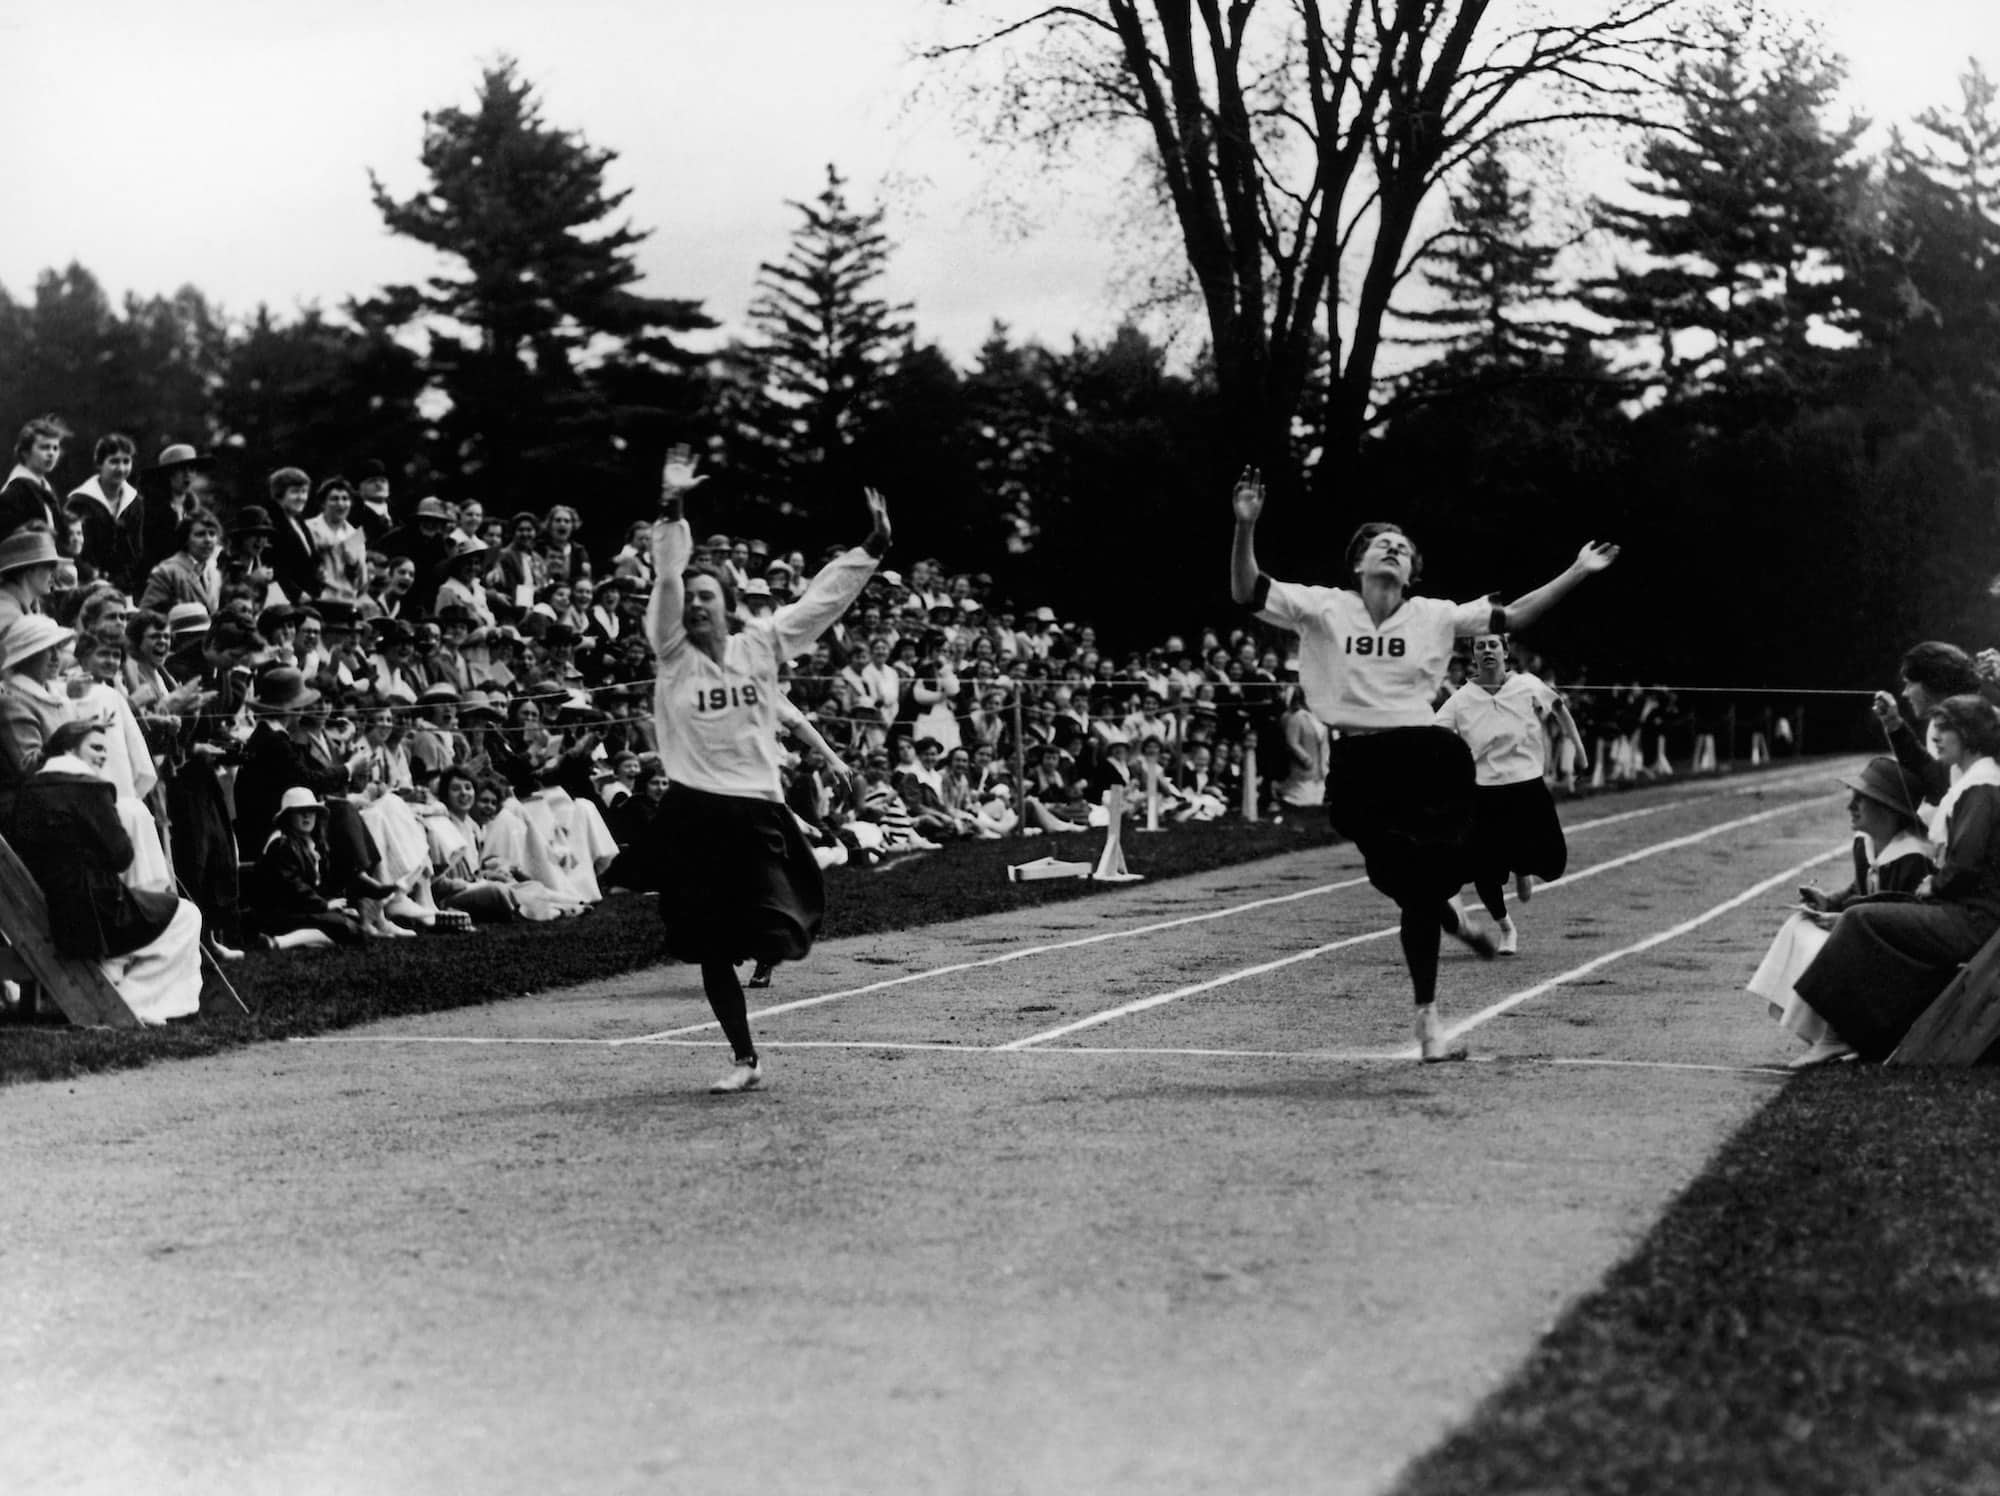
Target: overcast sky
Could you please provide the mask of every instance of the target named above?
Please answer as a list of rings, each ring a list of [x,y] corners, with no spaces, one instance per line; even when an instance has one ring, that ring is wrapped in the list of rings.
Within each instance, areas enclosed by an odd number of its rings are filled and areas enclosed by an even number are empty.
[[[938,0],[181,0],[74,0],[66,5],[14,6],[0,27],[8,61],[0,102],[0,136],[12,144],[14,201],[0,236],[0,284],[20,297],[42,268],[79,260],[118,294],[195,284],[233,313],[339,300],[434,268],[426,253],[385,233],[367,192],[371,166],[400,194],[415,189],[424,110],[469,102],[482,64],[509,53],[542,92],[547,118],[621,154],[612,180],[634,189],[627,211],[655,234],[641,252],[651,291],[698,298],[725,323],[742,317],[759,260],[781,257],[794,220],[784,201],[814,195],[828,160],[840,164],[860,201],[886,200],[897,250],[889,291],[915,303],[919,331],[964,358],[995,316],[1049,341],[1108,332],[1124,302],[1109,191],[1094,181],[1004,183],[1041,221],[1021,237],[989,212],[994,175],[937,107],[908,107],[925,70],[908,55],[940,25]],[[1956,97],[1955,78],[1971,53],[2000,73],[2000,0],[1812,0],[1850,64],[1855,105],[1884,123]]]

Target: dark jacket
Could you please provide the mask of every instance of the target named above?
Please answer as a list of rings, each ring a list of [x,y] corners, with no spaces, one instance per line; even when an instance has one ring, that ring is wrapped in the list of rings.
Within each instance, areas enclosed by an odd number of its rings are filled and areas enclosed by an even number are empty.
[[[0,538],[36,520],[46,520],[53,529],[58,552],[69,554],[65,533],[64,518],[60,501],[54,489],[45,482],[37,482],[23,474],[15,476],[0,487]]]
[[[289,602],[296,605],[317,592],[319,581],[310,535],[305,532],[303,519],[296,529],[290,518],[281,510],[273,515],[274,530],[263,559],[274,574],[274,580]]]
[[[52,937],[58,949],[69,956],[99,960],[131,953],[159,938],[176,913],[179,901],[171,892],[129,889],[119,878],[133,858],[134,848],[116,814],[114,785],[98,777],[48,770],[33,775],[16,793],[8,839],[47,897]]]

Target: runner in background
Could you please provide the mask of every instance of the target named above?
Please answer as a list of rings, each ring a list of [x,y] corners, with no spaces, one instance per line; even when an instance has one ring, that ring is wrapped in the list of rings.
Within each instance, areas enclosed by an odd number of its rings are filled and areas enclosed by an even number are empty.
[[[1521,901],[1530,899],[1534,879],[1551,880],[1561,877],[1567,865],[1567,844],[1545,776],[1549,728],[1583,752],[1580,735],[1560,695],[1533,673],[1511,671],[1507,636],[1489,632],[1476,636],[1472,645],[1473,676],[1438,709],[1437,722],[1457,734],[1471,751],[1475,772],[1472,842],[1472,881],[1481,901],[1498,928],[1497,953],[1510,956],[1518,952],[1518,932],[1506,908],[1505,881],[1512,875]]]

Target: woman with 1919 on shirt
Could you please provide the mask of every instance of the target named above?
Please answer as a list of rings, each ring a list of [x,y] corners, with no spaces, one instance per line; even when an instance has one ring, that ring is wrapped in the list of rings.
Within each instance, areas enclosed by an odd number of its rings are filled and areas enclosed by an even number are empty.
[[[700,966],[709,1003],[734,1052],[736,1066],[710,1089],[735,1093],[758,1088],[764,1076],[751,1037],[737,963],[795,961],[807,954],[823,916],[821,870],[783,799],[777,739],[780,665],[806,652],[857,597],[891,542],[890,524],[882,495],[864,490],[874,527],[861,545],[826,562],[799,600],[731,629],[737,603],[732,577],[707,563],[691,563],[694,539],[683,513],[684,496],[702,481],[687,447],[674,448],[664,468],[661,518],[652,529],[655,583],[646,625],[656,660],[654,715],[660,758],[671,784],[648,833],[669,954]]]
[[[1414,988],[1418,1050],[1425,1062],[1464,1058],[1465,1050],[1446,1036],[1434,1002],[1442,934],[1454,934],[1485,958],[1496,953],[1491,934],[1472,925],[1449,901],[1471,879],[1470,843],[1475,777],[1470,751],[1457,735],[1435,724],[1431,708],[1457,638],[1527,627],[1587,577],[1611,565],[1619,547],[1592,542],[1558,577],[1501,608],[1489,598],[1461,604],[1409,594],[1423,567],[1418,549],[1396,524],[1379,521],[1361,526],[1348,545],[1345,564],[1357,581],[1353,590],[1276,582],[1258,569],[1253,536],[1265,499],[1258,471],[1246,468],[1233,490],[1232,597],[1263,620],[1299,634],[1299,678],[1310,710],[1336,734],[1329,757],[1327,801],[1331,823],[1363,853],[1370,883],[1399,905],[1401,943]]]

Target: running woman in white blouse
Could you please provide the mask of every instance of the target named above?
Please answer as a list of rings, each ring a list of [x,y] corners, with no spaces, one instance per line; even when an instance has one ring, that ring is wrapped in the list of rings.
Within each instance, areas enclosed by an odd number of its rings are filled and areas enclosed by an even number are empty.
[[[1268,622],[1293,631],[1300,637],[1299,675],[1309,709],[1337,735],[1330,752],[1327,801],[1331,823],[1363,853],[1370,882],[1399,905],[1402,947],[1413,983],[1419,1053],[1425,1061],[1464,1058],[1464,1048],[1447,1040],[1435,1004],[1441,935],[1451,932],[1486,958],[1496,953],[1493,937],[1462,920],[1450,900],[1469,881],[1474,775],[1471,753],[1457,736],[1435,725],[1432,707],[1456,637],[1526,627],[1587,577],[1611,565],[1617,546],[1588,543],[1562,574],[1503,608],[1486,599],[1457,604],[1407,593],[1421,572],[1421,556],[1398,526],[1382,521],[1361,526],[1349,544],[1345,564],[1357,581],[1353,590],[1276,582],[1259,571],[1253,536],[1265,499],[1260,474],[1247,468],[1233,490],[1232,597]]]
[[[1522,902],[1529,899],[1534,879],[1553,881],[1565,873],[1568,851],[1557,810],[1545,779],[1548,733],[1552,728],[1574,745],[1580,762],[1586,757],[1579,733],[1561,696],[1533,673],[1511,671],[1506,636],[1484,632],[1473,640],[1474,675],[1437,710],[1437,721],[1465,741],[1475,762],[1476,784],[1473,835],[1473,883],[1481,902],[1497,924],[1499,955],[1512,955],[1518,952],[1518,933],[1506,906],[1504,884],[1511,874]]]
[[[663,476],[662,515],[651,535],[655,582],[646,625],[656,659],[654,715],[659,751],[671,785],[649,832],[668,951],[678,959],[699,965],[710,1004],[734,1052],[736,1066],[710,1089],[735,1093],[759,1087],[764,1076],[751,1036],[737,963],[798,960],[808,952],[821,922],[824,897],[820,869],[783,799],[778,741],[780,664],[807,652],[858,595],[891,543],[885,500],[874,490],[864,490],[874,527],[862,544],[823,565],[799,600],[731,630],[736,601],[733,579],[706,563],[692,563],[693,537],[682,511],[684,496],[702,481],[685,446],[670,452]]]

